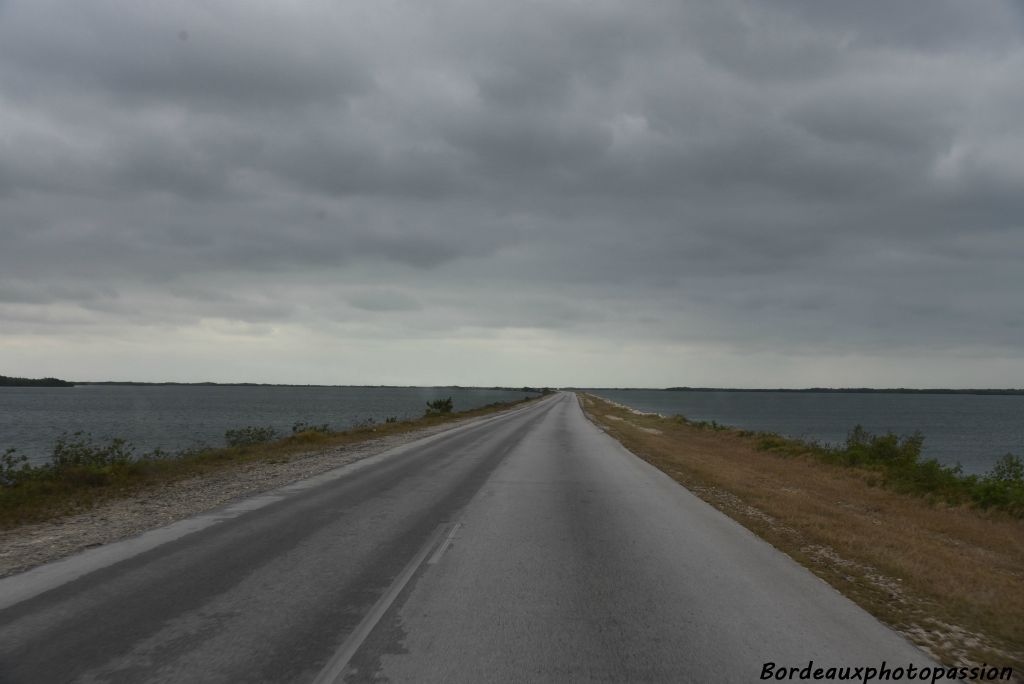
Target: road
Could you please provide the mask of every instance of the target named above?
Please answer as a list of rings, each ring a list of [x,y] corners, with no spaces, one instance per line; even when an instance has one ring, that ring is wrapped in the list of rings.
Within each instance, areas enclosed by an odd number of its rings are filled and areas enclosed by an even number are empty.
[[[593,681],[758,682],[764,663],[871,666],[930,662],[922,653],[805,570],[624,449],[584,418],[574,395],[564,392],[517,410],[453,429],[293,486],[145,535],[0,581],[0,682],[315,682],[348,681],[475,682]]]

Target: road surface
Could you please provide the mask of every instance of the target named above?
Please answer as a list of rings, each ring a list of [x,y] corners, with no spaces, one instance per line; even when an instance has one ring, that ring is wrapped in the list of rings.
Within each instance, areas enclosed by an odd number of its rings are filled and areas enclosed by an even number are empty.
[[[764,662],[793,666],[929,664],[922,653],[802,568],[633,455],[585,419],[573,394],[565,393],[392,450],[327,474],[145,535],[0,581],[0,683],[96,682],[322,682],[347,681],[446,682],[575,681],[758,682]]]

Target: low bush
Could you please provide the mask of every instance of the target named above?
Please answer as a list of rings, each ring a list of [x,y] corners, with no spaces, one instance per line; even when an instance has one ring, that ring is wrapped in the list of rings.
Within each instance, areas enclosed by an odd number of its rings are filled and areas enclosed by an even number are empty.
[[[424,415],[449,414],[453,411],[453,402],[450,396],[444,399],[439,399],[427,402],[427,408]]]
[[[100,468],[127,464],[134,459],[134,449],[124,438],[114,438],[106,445],[95,443],[90,434],[78,431],[70,436],[66,433],[58,439],[52,451],[51,466],[58,470],[66,470],[74,468]]]
[[[721,424],[714,420],[708,421],[694,421],[681,414],[677,414],[668,419],[679,424],[689,425],[704,430],[723,431],[731,429],[727,425]]]
[[[863,465],[878,465],[895,468],[910,468],[916,464],[920,456],[923,445],[924,438],[919,431],[908,437],[901,437],[891,432],[884,435],[875,435],[868,432],[860,425],[856,425],[848,434],[845,447],[833,452],[848,465],[854,466]]]
[[[1024,460],[1014,454],[1006,453],[996,464],[990,474],[974,483],[972,497],[981,507],[1007,510],[1016,515],[1024,518]]]
[[[760,450],[765,451],[772,451],[776,452],[783,451],[787,451],[791,448],[792,442],[775,433],[762,433],[757,435],[756,447]]]
[[[261,427],[251,426],[235,429],[230,429],[225,432],[225,438],[226,442],[229,447],[239,447],[267,443],[277,438],[278,434],[276,430],[270,426]]]
[[[28,465],[26,456],[17,454],[15,448],[8,448],[0,457],[0,485],[5,486],[12,486],[21,480],[25,479],[31,472],[32,468]]]
[[[331,431],[328,423],[316,425],[307,423],[304,421],[296,421],[292,427],[292,434],[298,434],[304,432],[309,432],[328,433]]]
[[[1007,453],[998,460],[991,473],[991,478],[996,481],[1019,484],[1024,482],[1024,460],[1011,453]]]
[[[717,423],[714,419],[710,421],[701,421],[695,424],[702,429],[707,429],[715,431],[725,431],[731,429],[726,425]]]

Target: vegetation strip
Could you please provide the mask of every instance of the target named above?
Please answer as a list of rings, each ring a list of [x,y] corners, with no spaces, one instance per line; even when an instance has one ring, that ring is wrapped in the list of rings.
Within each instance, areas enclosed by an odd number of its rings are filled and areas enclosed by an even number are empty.
[[[957,488],[999,479],[999,473],[955,485],[953,494],[946,490],[947,474],[939,473],[937,490],[927,491],[929,477],[918,477],[917,466],[933,475],[934,465],[909,465],[911,455],[919,455],[921,437],[875,436],[855,429],[846,448],[832,450],[771,435],[733,429],[713,423],[693,423],[684,418],[643,414],[585,393],[579,399],[589,418],[633,452],[809,569],[884,622],[914,641],[949,666],[996,664],[1024,671],[1024,524],[1016,505],[1013,465],[1018,459],[1005,459],[1010,505],[980,502]]]
[[[494,404],[456,413],[449,398],[429,402],[422,418],[403,421],[390,417],[383,423],[368,421],[350,430],[334,432],[325,425],[294,424],[291,435],[282,438],[272,427],[251,426],[225,431],[226,447],[189,450],[173,453],[158,450],[138,456],[126,440],[116,438],[100,444],[85,434],[64,435],[54,446],[50,463],[33,467],[13,449],[6,450],[0,457],[0,529],[7,529],[82,512],[106,501],[137,496],[152,488],[189,478],[206,476],[266,463],[281,463],[308,453],[356,444],[392,435],[398,435],[509,409],[534,399]]]

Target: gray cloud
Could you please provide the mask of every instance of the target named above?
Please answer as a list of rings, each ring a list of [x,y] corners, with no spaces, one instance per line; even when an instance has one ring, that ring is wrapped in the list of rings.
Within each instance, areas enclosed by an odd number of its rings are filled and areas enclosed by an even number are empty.
[[[13,2],[4,8],[4,40],[0,53],[8,63],[20,68],[15,85],[33,95],[35,88],[29,79],[46,79],[46,85],[80,93],[86,96],[106,95],[118,106],[145,106],[151,104],[176,104],[188,109],[229,108],[233,115],[243,112],[237,107],[276,108],[314,101],[335,101],[366,89],[371,79],[336,33],[344,26],[320,24],[322,13],[277,10],[271,6],[228,2],[202,9],[182,3],[168,3],[161,11],[111,0],[75,6],[59,0],[43,0],[35,3]]]
[[[349,299],[349,303],[358,309],[374,312],[417,311],[422,309],[421,305],[414,297],[402,292],[382,289],[358,292]]]
[[[81,336],[127,340],[161,329],[160,345],[219,339],[323,339],[325,344],[375,340],[378,347],[442,343],[512,364],[483,382],[517,382],[529,358],[573,374],[537,381],[600,384],[638,372],[632,384],[687,384],[686,370],[670,358],[720,350],[718,383],[742,385],[748,355],[793,356],[770,384],[790,384],[854,353],[889,360],[931,357],[933,368],[914,363],[902,384],[942,384],[943,358],[1022,358],[1019,263],[1024,255],[1024,96],[1019,86],[1024,57],[1022,9],[1012,1],[972,5],[942,0],[923,13],[916,3],[723,2],[551,3],[534,6],[454,2],[358,6],[314,1],[287,6],[226,0],[201,6],[173,2],[146,8],[109,0],[82,5],[60,0],[9,0],[0,10],[0,340],[43,353],[18,352],[16,374],[49,374],[48,360],[73,358]],[[668,350],[662,363],[617,352],[638,345]],[[253,359],[287,352],[276,345],[245,347]],[[509,344],[523,354],[508,362]],[[583,355],[586,343],[605,350]]]

